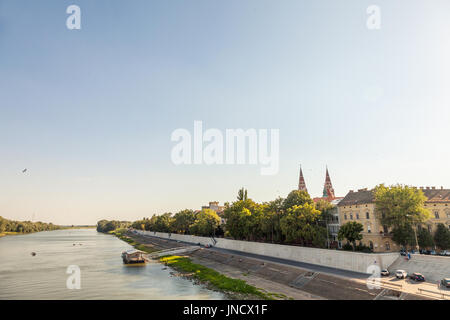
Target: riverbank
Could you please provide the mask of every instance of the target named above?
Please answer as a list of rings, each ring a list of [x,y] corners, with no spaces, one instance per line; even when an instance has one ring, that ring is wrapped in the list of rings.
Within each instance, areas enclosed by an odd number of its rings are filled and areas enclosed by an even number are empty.
[[[2,232],[4,233],[0,233],[0,238],[8,235],[17,235],[24,234],[26,233],[12,232]]]
[[[160,257],[160,262],[178,271],[184,272],[183,276],[193,279],[198,284],[206,285],[208,288],[220,291],[226,294],[233,299],[246,299],[244,300],[260,299],[271,300],[275,297],[280,297],[280,295],[264,292],[262,290],[248,284],[244,280],[230,278],[212,269],[199,264],[193,263],[190,258],[183,256],[176,256],[173,255],[169,256]]]
[[[127,235],[127,231],[124,229],[118,229],[113,231],[107,232],[112,235],[113,235],[126,242],[138,250],[148,253],[152,253],[153,252],[158,251],[158,249],[136,241],[135,239]]]
[[[187,256],[164,256],[159,259],[160,262],[177,271],[177,276],[181,276],[192,280],[195,284],[202,285],[211,290],[221,292],[227,296],[230,300],[255,300],[288,299],[282,294],[272,293],[248,284],[245,280],[231,278],[224,275],[215,270],[194,262]],[[125,231],[127,230],[116,230],[109,233],[128,243],[137,249],[150,253],[169,248],[175,248],[182,245],[175,242],[155,241],[156,240],[146,239],[140,236]]]

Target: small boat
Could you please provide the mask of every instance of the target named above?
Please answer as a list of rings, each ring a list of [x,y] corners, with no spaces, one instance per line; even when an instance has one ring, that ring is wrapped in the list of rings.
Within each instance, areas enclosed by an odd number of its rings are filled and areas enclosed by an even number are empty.
[[[124,264],[132,264],[145,263],[146,261],[146,259],[143,254],[144,254],[144,252],[139,250],[133,249],[130,250],[122,252],[122,257]]]

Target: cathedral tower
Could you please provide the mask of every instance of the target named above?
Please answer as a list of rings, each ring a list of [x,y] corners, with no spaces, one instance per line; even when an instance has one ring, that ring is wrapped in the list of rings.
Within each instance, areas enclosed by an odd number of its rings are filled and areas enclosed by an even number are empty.
[[[334,199],[335,197],[334,189],[333,188],[329,174],[328,169],[327,167],[326,170],[326,175],[324,187],[323,192],[323,197],[325,198]]]
[[[298,190],[303,191],[309,192],[307,190],[307,189],[303,174],[301,167],[300,165],[300,174],[299,181]]]

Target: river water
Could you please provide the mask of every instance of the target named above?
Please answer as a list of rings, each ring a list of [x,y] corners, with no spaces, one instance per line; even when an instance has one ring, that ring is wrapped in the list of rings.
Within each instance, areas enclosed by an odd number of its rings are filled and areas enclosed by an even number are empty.
[[[189,280],[178,277],[171,276],[171,269],[153,261],[143,266],[128,266],[123,264],[121,257],[121,252],[132,247],[114,236],[99,233],[93,229],[71,229],[23,235],[0,237],[0,299],[225,299],[222,294],[194,284]],[[66,283],[71,274],[67,274],[67,268],[72,265],[79,266],[81,289],[68,289]],[[32,256],[33,251],[36,255]]]

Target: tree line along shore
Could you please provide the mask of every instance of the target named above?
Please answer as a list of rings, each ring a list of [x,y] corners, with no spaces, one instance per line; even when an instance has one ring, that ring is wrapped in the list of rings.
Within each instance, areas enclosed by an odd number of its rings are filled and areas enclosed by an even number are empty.
[[[36,232],[57,230],[64,228],[61,226],[55,225],[51,223],[38,222],[9,220],[0,216],[0,237],[8,235],[23,234],[32,233]]]
[[[52,223],[25,221],[19,221],[11,220],[4,218],[0,216],[0,237],[10,235],[14,235],[27,234],[45,231],[51,231],[63,229],[82,228],[95,228],[96,226],[83,225],[77,226],[73,225],[69,226],[56,225]]]
[[[129,221],[102,220],[97,223],[97,231],[102,232],[107,232],[122,228],[132,227],[141,230],[202,236],[225,237],[237,240],[242,240],[297,245],[320,248],[327,248],[327,224],[331,219],[331,212],[333,205],[323,199],[315,203],[306,191],[296,190],[289,193],[286,198],[280,197],[272,201],[260,203],[254,201],[247,196],[247,190],[240,189],[237,198],[233,203],[225,203],[225,210],[219,215],[214,211],[206,208],[199,211],[184,209],[174,214],[170,212],[141,219],[133,222]],[[450,249],[450,231],[443,226],[438,226],[437,232],[433,235],[419,226],[430,219],[432,213],[424,207],[425,197],[420,189],[402,185],[396,185],[388,187],[379,184],[375,189],[377,216],[382,225],[389,227],[394,241],[402,246],[421,247],[435,246],[443,250]],[[372,249],[361,243],[363,227],[361,223],[353,221],[341,225],[338,236],[340,241],[346,241],[342,249],[366,252],[371,252]]]

